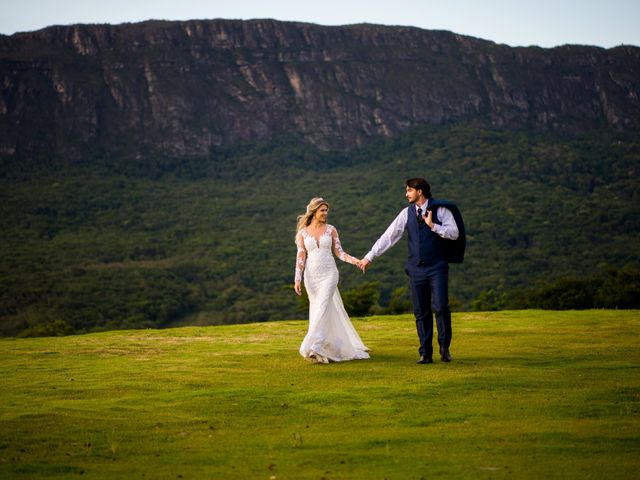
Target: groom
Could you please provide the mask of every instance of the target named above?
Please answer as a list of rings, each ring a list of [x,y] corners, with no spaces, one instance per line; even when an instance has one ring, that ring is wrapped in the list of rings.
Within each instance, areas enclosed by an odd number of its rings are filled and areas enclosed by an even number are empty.
[[[459,211],[453,203],[432,199],[430,186],[424,178],[414,178],[406,181],[406,197],[410,205],[401,211],[361,262],[361,268],[364,273],[373,260],[384,253],[399,241],[406,230],[408,234],[408,258],[405,270],[409,277],[412,300],[420,344],[419,351],[420,357],[419,364],[433,363],[432,356],[433,322],[432,313],[435,313],[437,327],[440,359],[444,362],[452,361],[449,349],[452,337],[451,314],[448,303],[448,262],[460,263],[463,259],[465,246],[464,227]]]

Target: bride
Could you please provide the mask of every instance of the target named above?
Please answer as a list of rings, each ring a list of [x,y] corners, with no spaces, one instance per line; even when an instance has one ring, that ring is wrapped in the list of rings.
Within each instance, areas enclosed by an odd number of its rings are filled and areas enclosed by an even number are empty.
[[[302,278],[309,298],[309,327],[299,351],[304,358],[314,363],[325,363],[369,358],[368,350],[353,327],[345,310],[337,287],[339,275],[332,252],[341,260],[359,267],[361,261],[345,253],[342,249],[337,230],[326,222],[330,205],[321,198],[316,197],[311,199],[306,208],[306,213],[298,217],[296,238],[297,252],[295,276],[295,292],[300,296],[302,292],[301,286]]]

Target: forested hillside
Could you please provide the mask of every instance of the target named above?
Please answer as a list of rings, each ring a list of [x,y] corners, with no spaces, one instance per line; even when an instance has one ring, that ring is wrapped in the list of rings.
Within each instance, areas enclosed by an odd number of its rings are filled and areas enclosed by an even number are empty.
[[[609,265],[616,272],[625,270],[636,298],[640,245],[637,240],[640,224],[638,174],[640,147],[637,136],[610,133],[585,137],[560,137],[525,131],[506,131],[467,125],[416,128],[394,140],[383,140],[349,152],[326,152],[292,139],[214,149],[209,156],[131,162],[117,159],[90,159],[73,165],[5,168],[0,179],[1,250],[0,255],[0,311],[2,334],[70,333],[102,329],[245,322],[305,317],[304,304],[292,293],[295,219],[312,196],[323,196],[331,203],[330,222],[338,228],[346,252],[362,257],[405,203],[402,181],[411,176],[426,176],[436,197],[455,201],[464,213],[468,234],[466,263],[451,266],[450,296],[456,309],[509,307],[509,301],[523,300],[522,290],[569,276],[588,278]],[[352,314],[407,310],[404,241],[373,264],[366,277],[350,265],[340,263],[341,289]]]
[[[640,289],[640,188],[640,47],[622,46],[610,49],[571,45],[551,49],[510,47],[449,32],[364,24],[335,27],[268,20],[197,20],[181,22],[150,21],[137,24],[60,26],[0,37],[0,335],[47,335],[110,329],[249,322],[306,317],[306,304],[292,292],[295,220],[312,196],[324,196],[331,204],[330,222],[338,228],[346,251],[361,258],[405,204],[404,180],[422,175],[431,182],[435,197],[457,202],[463,213],[469,237],[466,262],[451,267],[450,295],[454,309],[639,307]],[[342,294],[350,314],[401,313],[410,309],[403,266],[407,248],[403,242],[374,263],[366,275],[349,265],[340,265]]]

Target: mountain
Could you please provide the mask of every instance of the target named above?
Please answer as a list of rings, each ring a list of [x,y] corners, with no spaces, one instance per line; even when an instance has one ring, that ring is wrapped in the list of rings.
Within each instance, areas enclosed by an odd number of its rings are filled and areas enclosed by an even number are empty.
[[[324,196],[331,204],[330,222],[339,229],[344,250],[361,258],[404,205],[404,179],[425,175],[436,197],[452,200],[462,209],[468,234],[466,262],[451,267],[450,296],[454,310],[536,307],[555,308],[637,308],[640,295],[640,187],[639,47],[620,47],[607,50],[591,47],[513,48],[446,32],[367,25],[332,27],[260,20],[246,22],[217,20],[57,27],[0,38],[0,335],[48,335],[115,329],[217,324],[304,318],[306,305],[292,293],[295,220],[312,196]],[[342,296],[351,315],[411,311],[403,265],[407,247],[398,245],[378,260],[366,274],[339,262]]]
[[[214,147],[232,145],[239,141],[264,141],[288,134],[325,150],[350,150],[380,137],[393,138],[416,126],[471,121],[502,128],[531,127],[540,131],[582,134],[605,127],[624,132],[640,128],[640,47],[623,46],[607,50],[593,47],[567,46],[552,49],[514,48],[447,32],[363,24],[337,27],[263,20],[245,21],[213,20],[177,22],[151,21],[137,24],[64,26],[0,37],[0,155],[4,162],[61,159],[67,163],[91,156],[138,158],[153,156],[179,157],[205,155]]]

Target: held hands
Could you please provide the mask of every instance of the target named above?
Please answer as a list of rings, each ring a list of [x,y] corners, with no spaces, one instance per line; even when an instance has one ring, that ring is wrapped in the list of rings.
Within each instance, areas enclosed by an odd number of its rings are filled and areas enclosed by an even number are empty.
[[[371,262],[365,258],[359,262],[358,268],[359,267],[362,271],[364,275],[368,266]]]
[[[371,262],[365,258],[361,260],[356,258],[354,263],[353,264],[361,270],[362,270],[363,274],[364,274],[368,266]]]

